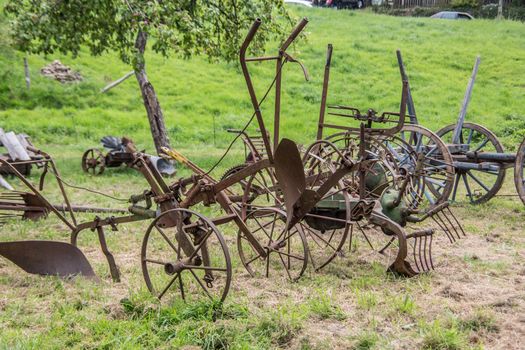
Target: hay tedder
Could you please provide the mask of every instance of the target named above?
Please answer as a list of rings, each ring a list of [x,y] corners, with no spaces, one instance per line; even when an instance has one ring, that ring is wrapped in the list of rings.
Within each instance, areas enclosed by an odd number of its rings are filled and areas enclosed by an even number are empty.
[[[191,169],[194,174],[168,184],[150,158],[139,152],[132,152],[131,166],[138,170],[148,182],[150,188],[129,198],[130,205],[125,215],[104,217],[96,216],[93,220],[81,223],[76,222],[74,206],[70,204],[63,190],[67,216],[50,203],[24,176],[13,169],[13,173],[25,184],[46,210],[57,215],[71,231],[71,242],[25,241],[0,243],[0,254],[29,272],[65,276],[79,274],[95,276],[87,260],[76,246],[79,235],[91,230],[96,232],[114,280],[120,280],[119,270],[105,240],[104,228],[116,230],[120,224],[146,220],[152,221],[145,233],[140,253],[140,263],[147,288],[159,298],[164,298],[168,292],[178,293],[185,301],[202,297],[223,300],[227,296],[232,278],[232,266],[229,249],[219,227],[232,223],[237,230],[236,245],[241,262],[251,276],[279,275],[292,281],[300,279],[309,264],[317,271],[329,264],[333,259],[345,257],[345,242],[349,241],[352,249],[353,227],[357,228],[366,244],[378,255],[385,257],[390,272],[409,277],[433,269],[432,246],[436,229],[411,227],[430,217],[452,242],[464,234],[459,223],[448,207],[447,198],[453,173],[446,147],[428,135],[425,128],[405,125],[406,103],[402,103],[399,113],[378,114],[371,110],[364,114],[352,107],[334,106],[335,113],[359,123],[354,127],[342,127],[344,132],[323,139],[322,135],[310,146],[300,149],[292,140],[279,138],[282,67],[289,62],[301,64],[286,51],[309,22],[303,18],[280,47],[277,55],[268,57],[246,57],[246,52],[260,25],[260,19],[254,22],[240,50],[240,62],[254,112],[243,130],[238,130],[232,144],[240,137],[253,147],[245,162],[216,181],[209,173],[226,157],[226,153],[210,171],[206,172],[174,149],[164,149],[164,158],[175,160]],[[276,75],[261,100],[257,96],[248,67],[248,62],[276,61]],[[276,94],[272,144],[260,107],[274,86]],[[221,216],[208,218],[197,211],[198,206],[218,206],[221,210]],[[323,118],[326,104],[327,68],[325,78],[320,126],[328,127]],[[250,137],[246,130],[255,119],[260,133],[257,138]],[[35,149],[49,162],[61,188],[63,183],[50,157]],[[408,99],[408,83],[403,82],[402,101]],[[389,123],[394,127],[377,127]]]

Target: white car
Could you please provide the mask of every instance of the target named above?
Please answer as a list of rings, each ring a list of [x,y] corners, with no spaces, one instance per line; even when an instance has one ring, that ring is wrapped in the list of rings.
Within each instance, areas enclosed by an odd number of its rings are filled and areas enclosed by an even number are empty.
[[[284,3],[298,5],[308,7],[313,7],[311,1],[301,0],[284,0]]]

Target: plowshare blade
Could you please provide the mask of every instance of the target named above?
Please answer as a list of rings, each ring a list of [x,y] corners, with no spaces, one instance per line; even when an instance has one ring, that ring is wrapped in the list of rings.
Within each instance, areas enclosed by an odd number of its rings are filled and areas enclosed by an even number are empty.
[[[97,278],[89,262],[82,252],[76,247],[67,243],[55,241],[24,241],[0,242],[0,255],[11,261],[30,274],[51,275],[62,277],[69,277],[79,275],[91,278]]]

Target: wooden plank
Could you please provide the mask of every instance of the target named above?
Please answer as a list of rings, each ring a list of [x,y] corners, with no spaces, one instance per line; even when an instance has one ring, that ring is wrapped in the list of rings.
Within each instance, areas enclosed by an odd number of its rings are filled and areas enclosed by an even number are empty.
[[[9,132],[2,135],[2,142],[4,146],[7,150],[12,160],[29,160],[31,159],[25,149],[19,141],[14,132]]]
[[[13,191],[14,189],[2,176],[1,174],[0,176],[0,186],[6,188],[8,190]]]
[[[26,151],[30,157],[36,156],[36,154],[35,153],[28,150],[27,147],[32,145],[28,139],[28,136],[25,134],[17,134],[16,136],[20,143]]]

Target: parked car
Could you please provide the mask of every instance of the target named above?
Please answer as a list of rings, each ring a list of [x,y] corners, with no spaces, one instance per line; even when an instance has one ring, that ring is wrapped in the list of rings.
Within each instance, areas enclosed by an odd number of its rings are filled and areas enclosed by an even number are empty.
[[[365,7],[365,0],[314,0],[314,4],[318,6],[331,7],[333,7],[339,9],[345,9],[349,8],[354,9],[360,9]]]
[[[291,4],[308,7],[313,7],[311,1],[301,0],[284,0],[284,3]]]
[[[464,20],[470,20],[474,19],[474,17],[468,13],[462,12],[447,11],[443,11],[435,14],[430,17],[433,18],[445,19]]]

